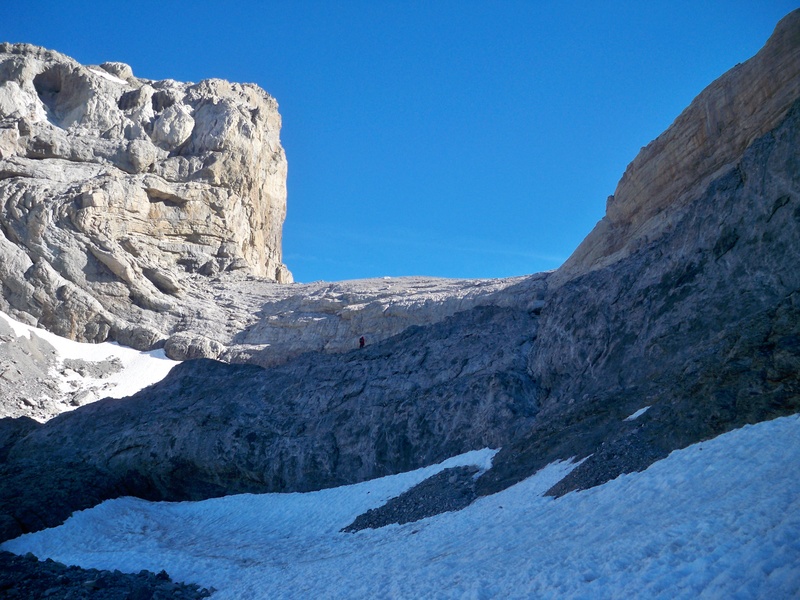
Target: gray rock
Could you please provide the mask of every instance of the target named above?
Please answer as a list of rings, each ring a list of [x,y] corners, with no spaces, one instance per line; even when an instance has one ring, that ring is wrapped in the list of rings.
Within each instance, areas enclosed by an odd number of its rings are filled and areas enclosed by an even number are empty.
[[[493,470],[479,480],[479,493],[490,493],[521,479],[556,458],[591,457],[553,490],[554,495],[602,483],[622,473],[639,470],[674,450],[740,426],[800,411],[800,273],[797,269],[800,251],[800,101],[779,127],[754,142],[741,158],[690,203],[667,216],[675,224],[664,235],[615,264],[580,276],[551,292],[541,313],[539,339],[529,356],[528,372],[542,389],[537,423],[525,437],[498,453]],[[642,417],[626,423],[625,418],[643,406],[652,406]]]
[[[391,337],[410,326],[435,323],[459,311],[483,304],[509,305],[516,299],[496,297],[498,292],[520,281],[468,281],[410,278],[284,286],[292,277],[280,259],[281,227],[285,212],[286,161],[279,140],[280,119],[275,101],[258,87],[211,80],[196,84],[138,79],[122,62],[85,67],[60,54],[29,45],[0,45],[0,271],[5,286],[0,294],[0,310],[74,340],[96,342],[112,339],[144,351],[167,343],[173,356],[198,356],[273,366],[308,351],[345,352],[363,335],[372,343]],[[530,291],[541,300],[541,277],[534,277]],[[216,342],[187,345],[186,340],[204,338]]]
[[[184,293],[215,298],[202,315],[184,314],[174,346],[202,354],[213,346],[196,333],[225,344],[225,358],[273,364],[275,347],[291,348],[283,363],[267,369],[205,360],[184,362],[163,381],[124,401],[99,401],[35,426],[28,422],[0,428],[5,461],[0,464],[0,539],[61,522],[73,511],[125,493],[153,499],[195,499],[235,492],[311,490],[413,469],[471,449],[502,446],[491,469],[475,482],[475,495],[492,493],[523,479],[554,460],[587,459],[549,493],[556,495],[602,483],[622,473],[643,468],[674,450],[740,426],[800,411],[800,99],[778,87],[780,117],[743,149],[714,151],[713,143],[728,144],[727,134],[709,138],[714,155],[727,158],[682,190],[679,202],[656,203],[646,221],[659,227],[608,231],[600,247],[619,245],[622,251],[576,262],[562,272],[511,281],[479,283],[476,293],[437,294],[447,282],[415,280],[381,298],[374,281],[301,288],[302,294],[273,293],[264,281],[234,273],[197,287],[180,280]],[[3,292],[10,298],[23,297],[30,282],[57,285],[65,304],[87,301],[44,260],[35,261],[12,244],[3,269],[26,268],[25,281],[12,279]],[[757,60],[769,67],[800,56],[800,10],[786,18]],[[754,107],[762,89],[734,76],[729,96]],[[175,102],[173,83],[164,83],[153,96],[161,111]],[[281,330],[314,332],[300,344],[280,346]],[[667,136],[660,143],[673,165],[684,138]],[[358,332],[373,326],[386,336],[357,349]],[[218,145],[219,135],[213,127],[189,144]],[[125,277],[127,267],[107,247],[100,254]],[[52,102],[51,111],[63,119],[78,109]],[[196,122],[212,118],[219,106],[192,113]],[[215,330],[200,329],[216,315],[225,325]],[[417,299],[405,305],[399,298],[411,286]],[[322,339],[336,340],[332,349],[312,347]],[[645,405],[651,408],[634,421],[627,418]],[[255,318],[246,316],[253,305],[263,309]],[[93,322],[93,336],[103,332],[100,322]],[[11,168],[34,168],[11,160]],[[690,110],[686,119],[707,117]]]
[[[39,561],[31,554],[19,556],[6,552],[0,552],[0,588],[6,598],[48,598],[52,600],[64,600],[89,597],[100,600],[124,599],[139,600],[160,598],[191,599],[207,598],[211,595],[210,591],[195,584],[176,583],[163,571],[157,574],[147,571],[131,574],[93,569],[84,569],[74,566],[68,566],[51,560]]]
[[[671,126],[643,149],[627,168],[613,195],[609,197],[604,217],[559,270],[556,281],[563,281],[596,268],[601,268],[625,257],[669,230],[675,224],[668,216],[695,201],[709,184],[732,166],[752,143],[779,125],[800,93],[800,13],[794,11],[781,20],[765,45],[755,56],[731,69],[709,85],[675,120]]]
[[[126,400],[101,400],[52,419],[14,444],[0,473],[0,514],[13,514],[13,522],[27,529],[58,523],[77,507],[86,508],[106,494],[131,494],[154,499],[196,499],[236,492],[305,491],[355,482],[428,465],[472,449],[505,445],[531,428],[537,409],[537,388],[525,372],[526,358],[536,331],[536,316],[517,308],[479,307],[426,327],[413,327],[393,338],[339,355],[310,353],[268,370],[252,365],[233,365],[207,360],[186,361],[173,369],[166,379]],[[48,483],[26,486],[33,464],[47,465]],[[44,514],[34,508],[43,504],[51,508]]]
[[[285,213],[286,160],[279,140],[280,120],[275,100],[258,87],[211,80],[195,84],[137,79],[126,64],[116,63],[85,67],[58,53],[23,44],[1,44],[0,49],[0,269],[4,284],[0,309],[74,340],[95,342],[120,337],[146,350],[175,333],[186,314],[193,312],[192,289],[203,286],[202,278],[186,279],[210,261],[218,261],[221,270],[233,265],[267,281],[291,282],[291,275],[281,263],[281,229]],[[124,335],[141,326],[153,335]]]
[[[402,494],[390,500],[382,506],[359,515],[352,523],[340,531],[350,533],[369,528],[374,529],[393,524],[403,524],[420,520],[427,517],[464,508],[473,502],[476,497],[475,484],[479,470],[475,467],[458,467],[444,470],[418,484]]]
[[[95,342],[112,339],[145,351],[166,344],[172,356],[216,358],[274,366],[308,351],[346,352],[364,335],[373,344],[413,326],[435,323],[459,311],[483,304],[509,305],[516,299],[496,297],[499,291],[516,285],[520,280],[472,281],[410,278],[284,286],[292,277],[280,259],[281,227],[285,212],[286,161],[279,140],[280,119],[275,101],[258,87],[211,80],[196,84],[138,79],[123,62],[85,67],[60,54],[29,45],[0,45],[0,272],[5,286],[0,294],[0,310],[73,340]],[[533,277],[530,291],[541,299],[542,277]],[[206,338],[214,342],[189,343]]]
[[[184,360],[202,358],[216,358],[221,355],[225,347],[217,341],[207,337],[187,332],[181,332],[170,337],[166,342],[164,348],[166,355],[173,360]]]

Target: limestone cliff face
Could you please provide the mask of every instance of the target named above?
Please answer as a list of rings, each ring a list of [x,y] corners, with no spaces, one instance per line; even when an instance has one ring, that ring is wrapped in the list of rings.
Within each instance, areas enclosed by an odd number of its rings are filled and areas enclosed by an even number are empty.
[[[281,262],[281,230],[286,208],[286,160],[279,138],[281,121],[275,100],[256,86],[209,79],[196,84],[135,78],[129,66],[116,62],[88,68],[59,53],[24,44],[1,44],[0,55],[0,270],[3,282],[0,309],[76,340],[101,341],[109,336],[144,349],[164,338],[185,317],[183,299],[203,283],[196,276],[212,276],[222,271],[239,270],[279,282],[291,282],[291,275]]]
[[[614,193],[607,201],[607,213],[558,272],[552,283],[563,282],[588,271],[599,268],[624,258],[658,237],[675,224],[668,212],[690,203],[707,186],[734,164],[752,142],[777,126],[800,94],[800,11],[794,11],[780,21],[767,43],[755,56],[727,72],[701,92],[665,132],[645,147],[627,168]]]

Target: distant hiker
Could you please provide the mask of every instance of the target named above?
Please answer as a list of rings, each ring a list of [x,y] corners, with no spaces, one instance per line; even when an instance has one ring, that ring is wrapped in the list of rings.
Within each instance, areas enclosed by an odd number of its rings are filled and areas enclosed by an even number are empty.
[[[359,340],[359,347],[362,348],[365,346],[366,341],[364,336],[361,336]]]

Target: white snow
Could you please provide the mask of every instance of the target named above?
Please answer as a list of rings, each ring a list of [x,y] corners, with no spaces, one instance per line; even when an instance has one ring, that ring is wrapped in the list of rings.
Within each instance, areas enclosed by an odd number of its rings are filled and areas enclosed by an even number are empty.
[[[462,511],[435,516],[419,522],[348,534],[338,532],[356,516],[435,472],[433,468],[324,491],[301,494],[243,495],[191,503],[152,503],[130,498],[114,500],[76,514],[60,527],[20,537],[3,545],[3,549],[90,567],[129,571],[166,569],[174,578],[217,588],[214,598],[677,598],[791,598],[800,594],[800,417],[796,415],[746,427],[671,454],[642,473],[625,475],[596,488],[555,499],[541,495],[575,466],[569,463],[552,464],[519,484],[493,496],[482,498]],[[489,452],[464,455],[446,465],[488,463]]]
[[[624,421],[632,421],[636,419],[645,413],[650,407],[651,406],[645,406],[624,419]]]
[[[112,75],[104,70],[100,69],[89,68],[89,70],[98,75],[106,79],[115,83],[126,85],[129,83],[122,79]]]
[[[63,375],[59,372],[52,373],[52,377],[59,382],[65,398],[83,390],[92,391],[93,396],[83,402],[107,397],[120,398],[132,395],[144,388],[163,379],[178,362],[167,358],[162,349],[142,352],[110,342],[96,344],[76,342],[56,335],[45,330],[20,323],[1,311],[0,318],[9,325],[17,337],[39,337],[54,347],[61,363],[65,359],[81,359],[92,362],[102,362],[116,357],[122,365],[122,369],[103,378],[84,377],[74,372]],[[63,410],[72,408],[65,399]]]

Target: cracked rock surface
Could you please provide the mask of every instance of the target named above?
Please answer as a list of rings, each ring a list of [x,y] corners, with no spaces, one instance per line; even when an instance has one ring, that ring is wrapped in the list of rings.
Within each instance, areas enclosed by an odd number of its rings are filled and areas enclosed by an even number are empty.
[[[776,89],[758,87],[762,70],[796,67],[800,37],[800,10],[780,22],[775,35],[754,59],[758,77],[725,77],[726,86],[712,85],[698,98],[709,106],[727,105],[719,92],[750,108],[770,107],[766,120],[742,148],[716,127],[716,113],[692,109],[635,164],[680,165],[688,131],[707,131],[701,145],[724,159],[688,176],[693,180],[665,202],[665,188],[655,181],[638,194],[623,209],[609,207],[609,221],[624,213],[627,225],[598,232],[611,254],[580,253],[563,271],[506,281],[468,283],[418,279],[309,284],[300,294],[274,292],[264,280],[228,272],[202,288],[214,298],[220,316],[235,315],[222,340],[201,327],[206,317],[185,315],[186,330],[205,336],[174,339],[175,351],[191,355],[222,350],[221,358],[250,365],[188,359],[161,382],[123,401],[101,400],[37,425],[29,419],[0,420],[0,540],[61,522],[72,512],[121,495],[174,500],[202,498],[237,492],[311,490],[414,469],[469,450],[501,447],[490,469],[474,482],[477,497],[504,489],[557,460],[586,459],[549,492],[556,495],[597,485],[630,471],[641,470],[675,450],[741,426],[800,411],[800,103],[794,79]],[[731,111],[729,127],[749,127],[759,115]],[[757,101],[766,88],[778,104]],[[367,346],[359,350],[356,342],[366,329]],[[8,303],[17,291],[3,288]]]
[[[291,276],[281,261],[281,233],[286,207],[286,160],[279,138],[281,121],[275,100],[255,85],[213,80],[189,83],[140,79],[123,63],[83,66],[63,54],[24,44],[1,44],[0,49],[0,270],[2,277],[0,309],[21,320],[75,340],[97,342],[111,338],[143,350],[163,342],[195,308],[189,299],[206,278],[222,272],[243,271],[266,281],[291,282]]]

